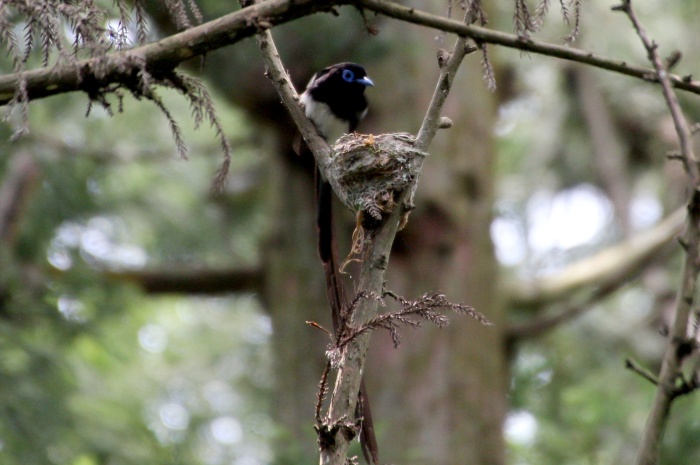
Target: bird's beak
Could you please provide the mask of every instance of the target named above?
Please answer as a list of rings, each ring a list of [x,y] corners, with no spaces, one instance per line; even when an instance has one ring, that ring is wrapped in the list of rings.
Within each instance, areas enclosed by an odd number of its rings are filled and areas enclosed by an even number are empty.
[[[373,87],[374,85],[373,81],[368,77],[363,77],[365,78],[357,79],[356,78],[355,82],[359,83],[363,85]]]

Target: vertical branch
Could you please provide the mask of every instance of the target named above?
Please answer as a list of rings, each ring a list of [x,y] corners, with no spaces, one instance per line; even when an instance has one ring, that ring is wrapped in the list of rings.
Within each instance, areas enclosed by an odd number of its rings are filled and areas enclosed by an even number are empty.
[[[338,366],[338,371],[325,423],[318,426],[321,465],[345,465],[347,461],[347,451],[351,440],[357,435],[359,427],[354,417],[371,331],[353,338],[343,349]],[[406,212],[404,206],[416,185],[398,193],[394,208],[376,227],[366,230],[361,268],[358,286],[360,291],[372,295],[381,295],[385,281],[384,277],[388,264],[392,245],[402,217]],[[266,30],[258,33],[258,41],[268,73],[282,100],[311,150],[322,172],[327,172],[331,150],[327,143],[320,137],[312,123],[307,119],[299,103],[299,99],[280,58],[270,32]],[[424,152],[430,144],[439,128],[448,126],[439,116],[451,87],[453,79],[465,55],[476,49],[468,46],[465,38],[458,38],[454,49],[446,61],[442,61],[440,77],[427,113],[420,130],[415,148]],[[352,315],[351,327],[360,327],[377,315],[379,303],[378,299],[361,299]],[[332,176],[326,176],[333,185],[336,178]],[[334,185],[334,190],[340,190]]]
[[[320,465],[345,465],[348,447],[356,432],[353,415],[356,407],[366,355],[370,340],[371,332],[367,332],[351,340],[343,349],[329,410],[327,423],[330,427],[328,432],[328,447],[321,447]],[[359,279],[359,289],[371,295],[381,295],[385,281],[384,275],[388,265],[391,250],[403,210],[396,206],[378,228],[368,231],[365,240],[366,246]],[[377,299],[364,298],[359,302],[350,322],[352,327],[360,327],[377,315],[379,303]],[[396,203],[399,206],[403,204],[409,192],[403,191]]]
[[[306,116],[302,107],[299,102],[299,97],[282,62],[271,34],[270,30],[265,30],[257,34],[257,40],[266,68],[266,73],[276,88],[281,99],[291,116],[294,122],[313,154],[319,167],[324,174],[331,154],[330,146],[318,133],[317,129]]]
[[[318,426],[321,449],[321,464],[345,465],[347,450],[350,442],[357,433],[354,416],[369,339],[369,333],[355,339],[345,348],[336,381],[329,408],[328,420],[325,425]],[[325,173],[330,159],[331,150],[327,143],[321,138],[312,122],[307,119],[299,103],[299,99],[280,58],[270,32],[264,31],[258,34],[258,42],[267,70],[268,77],[272,80],[282,100],[312,152],[320,169]],[[402,208],[394,208],[391,214],[386,217],[377,228],[368,232],[364,259],[358,287],[376,295],[381,294],[390,252],[397,231]],[[352,324],[359,326],[377,314],[378,301],[372,299],[363,299],[354,313]],[[402,205],[407,193],[403,192],[399,197],[396,205]],[[335,177],[327,177],[334,187]]]
[[[650,39],[635,13],[630,0],[623,0],[622,4],[612,9],[626,13],[647,51],[649,60],[653,65],[656,77],[661,85],[664,97],[672,118],[680,146],[680,156],[687,174],[688,207],[687,226],[683,241],[686,253],[681,280],[676,300],[675,318],[669,336],[663,359],[655,396],[645,427],[636,462],[637,465],[654,465],[658,463],[660,455],[660,446],[666,427],[672,401],[683,392],[683,386],[678,386],[678,381],[682,374],[681,367],[682,360],[688,351],[683,349],[688,346],[690,325],[696,285],[700,268],[698,260],[700,249],[700,173],[691,142],[691,132],[672,87],[668,71],[658,53],[658,44]]]
[[[658,53],[658,44],[650,38],[642,26],[633,9],[630,0],[623,0],[622,4],[612,8],[616,11],[623,11],[628,15],[648,54],[648,58],[653,66],[655,71],[656,77],[661,85],[663,94],[670,112],[679,141],[682,158],[686,172],[689,177],[689,189],[696,189],[700,184],[700,173],[696,157],[693,150],[691,140],[691,132],[674,91],[668,71]]]
[[[443,106],[450,91],[454,77],[465,56],[475,50],[468,45],[466,37],[458,37],[453,50],[450,54],[446,62],[439,59],[440,69],[440,75],[432,98],[425,116],[417,136],[416,148],[426,151],[440,127],[441,111]]]

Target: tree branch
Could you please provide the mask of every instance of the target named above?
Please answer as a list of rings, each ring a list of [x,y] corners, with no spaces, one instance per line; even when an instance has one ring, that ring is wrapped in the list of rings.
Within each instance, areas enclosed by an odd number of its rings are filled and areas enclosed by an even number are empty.
[[[665,247],[681,232],[685,220],[686,208],[680,208],[649,230],[640,233],[618,244],[612,246],[592,256],[580,260],[554,275],[529,282],[520,281],[511,283],[505,286],[505,293],[508,305],[512,307],[539,307],[563,298],[581,289],[599,286],[604,287],[613,282],[619,281],[621,277],[625,279],[634,274],[644,265],[664,252]]]
[[[666,427],[672,401],[680,393],[676,382],[682,374],[681,365],[683,357],[689,354],[681,348],[691,343],[690,338],[695,336],[694,331],[689,333],[697,281],[700,270],[698,259],[700,248],[700,172],[690,139],[691,132],[674,92],[671,78],[658,53],[658,45],[650,39],[635,13],[630,0],[623,0],[621,4],[612,9],[626,13],[645,48],[658,80],[661,84],[663,94],[674,123],[680,147],[680,151],[687,177],[687,188],[689,194],[687,224],[684,241],[686,255],[676,301],[675,319],[669,334],[660,372],[655,397],[645,427],[636,462],[637,465],[656,465],[659,460],[661,443]]]
[[[451,88],[455,76],[465,56],[474,50],[468,47],[466,38],[460,36],[456,42],[447,62],[442,64],[438,81],[435,88],[434,93],[417,136],[417,148],[426,152],[440,127],[440,114]]]
[[[470,38],[478,42],[497,44],[506,47],[581,63],[649,81],[651,76],[656,76],[653,69],[629,64],[623,61],[615,60],[597,55],[587,51],[525,38],[512,34],[491,30],[487,28],[473,25],[467,25],[459,21],[450,19],[424,12],[392,2],[381,0],[359,0],[355,3],[364,8],[397,19],[453,33]],[[700,95],[700,81],[694,80],[689,76],[683,77],[667,73],[668,79],[673,87]]]
[[[417,140],[408,144],[418,167],[412,183],[396,194],[396,198],[389,202],[390,208],[388,214],[373,219],[372,227],[363,227],[365,236],[362,242],[361,266],[357,289],[369,295],[382,295],[384,284],[384,276],[389,260],[391,248],[402,217],[406,212],[404,205],[414,190],[426,150],[442,122],[439,115],[450,89],[452,80],[465,54],[469,51],[464,38],[459,38],[448,62],[442,69],[436,90]],[[325,422],[318,426],[320,449],[320,464],[325,465],[345,465],[349,443],[359,430],[354,417],[366,354],[369,344],[371,333],[365,332],[353,338],[343,346],[334,388]],[[331,150],[318,134],[315,127],[305,116],[298,102],[298,98],[280,59],[269,31],[264,31],[257,36],[267,69],[268,74],[311,150],[324,175],[329,173]],[[355,328],[360,328],[378,314],[379,301],[375,299],[360,299],[353,310],[349,324]],[[346,191],[345,187],[336,183],[342,176],[326,176],[336,192]],[[378,142],[372,137],[368,143],[372,148]],[[340,142],[335,146],[337,151],[342,146]]]
[[[342,425],[353,420],[353,414],[355,410],[371,334],[369,332],[355,338],[344,347],[341,358],[327,417],[327,423],[332,431],[336,425]],[[368,231],[358,285],[359,290],[380,296],[385,282],[384,276],[389,260],[391,250],[403,210],[396,206],[378,228]],[[345,433],[346,429],[341,427],[333,436],[333,446],[321,449],[320,465],[345,465],[347,452],[352,436]],[[351,326],[360,327],[378,314],[379,301],[375,299],[362,299],[352,316]],[[398,199],[397,205],[401,206],[409,194],[406,190]]]
[[[283,64],[280,57],[270,31],[266,30],[257,35],[258,44],[261,50],[267,73],[294,122],[312,153],[320,170],[332,185],[334,189],[338,190],[337,185],[333,185],[334,180],[327,176],[328,166],[332,152],[330,146],[320,135],[316,127],[306,116],[302,107],[299,102],[299,97]]]
[[[631,358],[627,358],[625,361],[625,368],[626,368],[637,374],[651,383],[655,386],[658,386],[658,380],[655,375],[650,372]]]
[[[19,79],[25,79],[29,99],[31,100],[73,91],[89,91],[111,83],[131,83],[145,61],[146,69],[157,75],[159,70],[171,70],[182,62],[234,43],[251,36],[260,30],[270,28],[316,12],[329,11],[335,6],[351,4],[397,19],[426,26],[467,37],[479,42],[496,44],[501,46],[582,63],[645,80],[654,75],[653,69],[629,64],[625,62],[597,55],[587,51],[520,37],[516,35],[492,30],[431,14],[390,2],[379,0],[266,0],[150,44],[128,50],[108,54],[104,57],[81,60],[73,64],[42,68],[18,74],[0,75],[0,105],[5,105],[13,99]],[[700,82],[687,76],[669,74],[668,79],[673,87],[700,95]]]
[[[30,100],[78,90],[90,92],[112,83],[132,84],[144,66],[154,76],[173,69],[182,62],[236,42],[253,35],[260,30],[273,27],[317,12],[329,11],[335,6],[350,3],[352,0],[266,0],[150,44],[124,51],[110,53],[102,57],[80,60],[74,63],[28,71],[19,75],[11,74],[0,76],[0,105],[5,105],[13,99],[19,79],[25,79]]]
[[[523,323],[509,326],[504,333],[508,344],[513,344],[525,339],[529,339],[540,336],[544,333],[580,315],[592,307],[594,303],[611,295],[626,283],[629,278],[627,275],[621,274],[616,279],[605,283],[597,288],[585,298],[583,302],[569,305],[555,314],[535,318]]]
[[[219,269],[145,270],[105,271],[100,274],[110,280],[131,283],[141,287],[144,292],[153,294],[176,293],[193,295],[198,294],[215,294],[241,292],[250,292],[261,293],[264,283],[264,277],[261,269],[257,268],[247,269]]]
[[[321,448],[321,465],[345,465],[348,446],[353,436],[345,433],[355,407],[371,333],[367,332],[356,337],[345,346],[342,353],[335,385],[329,408],[327,424],[332,446]],[[411,199],[416,188],[424,157],[418,157],[418,167],[413,186],[401,193],[389,217],[385,219],[378,228],[369,231],[369,236],[364,240],[365,248],[361,265],[359,288],[360,292],[366,292],[370,295],[380,295],[384,287],[384,274],[387,267],[391,249],[399,224],[405,222],[403,205]],[[466,45],[466,39],[459,37],[448,61],[441,67],[440,76],[426,114],[416,139],[415,150],[426,152],[438,129],[442,127],[440,113],[448,95],[455,75],[464,57],[470,50]],[[352,317],[351,325],[357,329],[377,316],[379,303],[376,299],[362,299]]]
[[[322,464],[344,465],[349,442],[355,434],[354,415],[370,333],[357,338],[347,345],[343,353],[328,413],[327,429],[319,428]],[[331,149],[318,133],[314,125],[306,117],[298,101],[298,97],[285,70],[275,46],[270,31],[264,31],[258,35],[258,41],[269,76],[312,152],[322,172],[327,173],[331,153]],[[359,290],[377,295],[381,294],[384,281],[384,275],[402,211],[401,207],[395,207],[389,215],[374,229],[369,230],[367,234],[359,282]],[[353,315],[353,325],[359,326],[376,315],[379,303],[374,299],[363,299]],[[338,186],[334,185],[336,177],[326,177],[337,192]],[[404,191],[397,203],[402,206],[406,195]]]

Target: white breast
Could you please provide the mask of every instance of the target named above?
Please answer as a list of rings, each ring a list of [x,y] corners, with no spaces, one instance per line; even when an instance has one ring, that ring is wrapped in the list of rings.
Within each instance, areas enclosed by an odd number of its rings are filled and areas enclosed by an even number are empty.
[[[305,113],[308,118],[312,120],[328,143],[332,145],[341,136],[349,132],[349,126],[347,122],[336,117],[331,111],[327,104],[313,100],[305,91],[300,98],[301,102],[305,105]]]

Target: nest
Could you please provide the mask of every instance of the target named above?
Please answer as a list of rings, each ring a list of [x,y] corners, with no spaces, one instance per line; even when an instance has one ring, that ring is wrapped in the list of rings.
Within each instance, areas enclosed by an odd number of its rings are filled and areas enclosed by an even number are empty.
[[[334,154],[328,165],[326,174],[334,185],[336,192],[345,205],[353,211],[364,211],[377,220],[382,219],[382,214],[390,212],[394,205],[397,194],[407,189],[413,190],[426,153],[415,148],[415,138],[407,133],[391,133],[374,136],[353,133],[341,137],[333,147]]]

